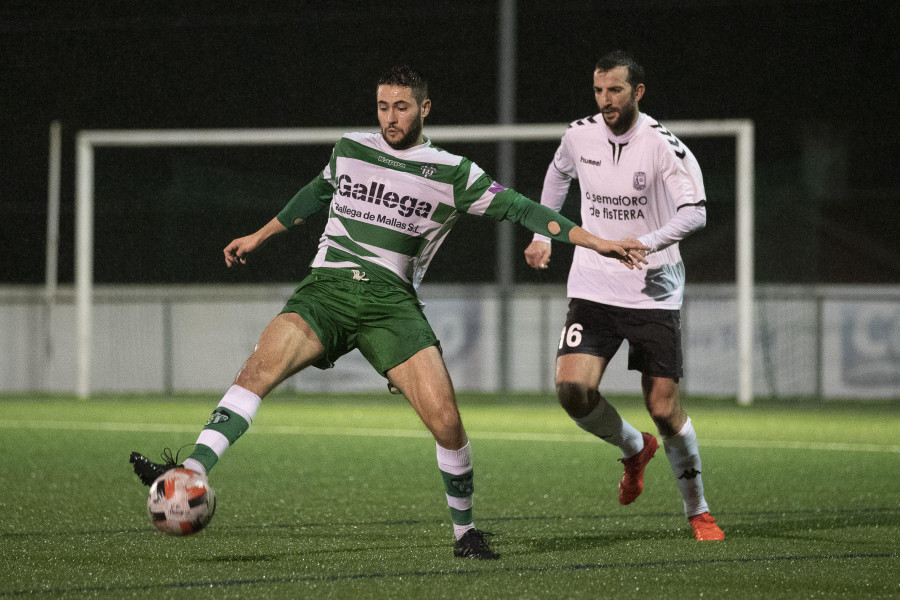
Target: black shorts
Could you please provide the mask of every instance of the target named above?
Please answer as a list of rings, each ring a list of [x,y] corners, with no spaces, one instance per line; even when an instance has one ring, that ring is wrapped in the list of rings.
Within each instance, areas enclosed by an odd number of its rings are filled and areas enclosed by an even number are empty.
[[[597,303],[582,299],[575,298],[570,300],[566,321],[560,340],[557,356],[572,354],[587,354],[604,358],[608,361],[615,355],[623,340],[629,340],[628,369],[640,371],[645,375],[670,378],[678,381],[683,375],[683,360],[681,340],[680,314],[679,310],[651,309],[633,309]]]

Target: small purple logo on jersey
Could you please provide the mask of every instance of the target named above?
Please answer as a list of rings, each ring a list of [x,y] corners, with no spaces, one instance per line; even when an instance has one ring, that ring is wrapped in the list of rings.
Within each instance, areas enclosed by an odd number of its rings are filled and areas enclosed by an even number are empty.
[[[496,194],[503,191],[507,189],[507,188],[495,181],[492,184],[489,188],[488,192],[494,194]]]
[[[421,172],[423,177],[427,178],[433,176],[437,172],[437,168],[435,165],[427,164],[423,164],[421,167]]]
[[[635,190],[644,190],[647,184],[646,179],[646,172],[635,172],[633,179],[633,186]]]

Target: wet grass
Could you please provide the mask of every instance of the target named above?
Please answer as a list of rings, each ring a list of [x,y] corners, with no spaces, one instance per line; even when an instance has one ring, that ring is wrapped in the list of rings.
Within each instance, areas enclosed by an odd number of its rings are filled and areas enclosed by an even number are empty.
[[[741,409],[726,401],[701,401],[688,406],[700,439],[707,498],[728,539],[723,543],[697,543],[691,536],[671,473],[661,451],[648,467],[645,493],[631,507],[618,506],[615,491],[621,468],[615,451],[583,434],[547,397],[499,398],[462,394],[459,403],[475,450],[477,526],[497,534],[492,544],[503,556],[498,562],[463,561],[452,557],[452,534],[432,442],[403,399],[378,394],[328,397],[278,395],[264,404],[250,433],[234,446],[210,476],[220,504],[210,528],[192,538],[170,539],[152,529],[144,511],[146,490],[131,472],[126,458],[132,449],[150,453],[192,442],[217,399],[210,396],[102,398],[86,402],[63,397],[5,397],[0,400],[0,597],[371,598],[645,598],[664,597],[795,598],[900,597],[900,446],[895,437],[900,421],[896,404],[762,405]],[[623,415],[644,430],[651,425],[636,398],[618,400]]]

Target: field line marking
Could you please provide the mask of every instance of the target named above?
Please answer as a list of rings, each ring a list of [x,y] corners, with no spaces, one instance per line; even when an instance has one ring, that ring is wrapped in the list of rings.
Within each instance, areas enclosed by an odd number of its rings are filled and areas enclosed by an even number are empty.
[[[72,421],[35,420],[0,420],[0,428],[13,429],[21,428],[51,430],[78,431],[142,432],[173,433],[199,433],[200,426],[174,424]],[[804,441],[703,439],[699,442],[705,447],[825,451],[869,452],[900,454],[900,445]],[[312,427],[281,425],[257,425],[252,427],[248,433],[283,435],[314,435],[360,437],[431,438],[427,431],[416,429],[387,429],[344,427]],[[477,440],[533,442],[598,443],[595,437],[582,433],[556,433],[470,431],[470,437]]]

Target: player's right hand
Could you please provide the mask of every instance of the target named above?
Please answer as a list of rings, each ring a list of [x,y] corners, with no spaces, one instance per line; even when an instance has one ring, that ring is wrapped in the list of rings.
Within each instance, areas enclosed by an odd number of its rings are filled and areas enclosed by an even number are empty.
[[[527,264],[533,268],[538,269],[546,269],[550,260],[551,250],[551,243],[540,241],[532,241],[524,252]]]
[[[256,234],[235,239],[225,247],[224,251],[225,261],[228,268],[238,264],[246,264],[246,256],[253,251],[259,246]]]
[[[280,223],[276,217],[256,232],[250,235],[235,239],[225,247],[224,252],[225,260],[226,264],[229,268],[238,264],[246,264],[246,258],[248,254],[258,249],[269,239],[273,236],[286,231],[286,227]]]

